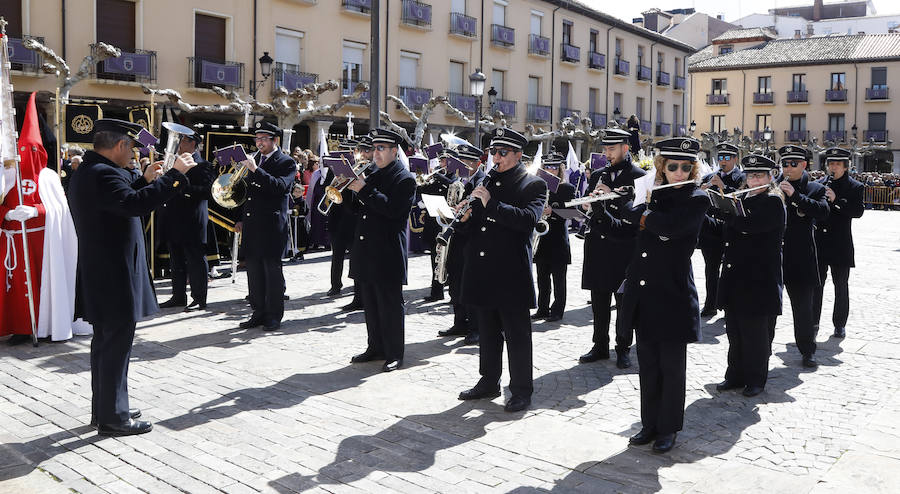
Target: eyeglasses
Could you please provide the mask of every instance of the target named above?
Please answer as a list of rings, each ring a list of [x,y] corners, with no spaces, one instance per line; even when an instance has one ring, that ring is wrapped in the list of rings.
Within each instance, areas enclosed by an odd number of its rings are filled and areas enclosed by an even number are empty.
[[[694,165],[692,164],[681,164],[680,167],[682,172],[689,173],[693,169]],[[671,164],[667,164],[667,170],[670,172],[674,172],[678,170],[680,164],[673,163],[669,163]]]
[[[258,136],[256,137],[254,137],[254,141],[259,142],[257,141],[262,141],[272,139],[274,138],[267,136],[261,136],[263,137]]]
[[[385,151],[385,150],[393,148],[393,146],[387,145],[375,145],[374,148],[374,150],[381,152]]]
[[[501,157],[505,157],[509,154],[513,152],[513,150],[507,149],[497,148],[493,148],[488,150],[490,155],[495,155],[499,154]]]
[[[797,161],[793,160],[787,161],[787,160],[782,162],[783,166],[787,167],[791,167],[794,168],[799,166],[803,163],[805,162],[801,161]]]
[[[727,161],[733,158],[733,156],[729,155],[718,155],[717,158],[718,161]]]
[[[557,170],[559,169],[559,165],[551,164],[544,164],[543,167],[544,168],[552,170]]]

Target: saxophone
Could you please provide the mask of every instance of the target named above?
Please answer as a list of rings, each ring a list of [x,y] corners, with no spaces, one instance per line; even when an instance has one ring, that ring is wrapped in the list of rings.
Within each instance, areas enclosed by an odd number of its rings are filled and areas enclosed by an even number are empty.
[[[540,239],[549,232],[550,226],[548,222],[549,216],[546,212],[549,202],[549,190],[544,198],[544,202],[541,216],[534,229],[532,236],[532,255],[536,252]]]

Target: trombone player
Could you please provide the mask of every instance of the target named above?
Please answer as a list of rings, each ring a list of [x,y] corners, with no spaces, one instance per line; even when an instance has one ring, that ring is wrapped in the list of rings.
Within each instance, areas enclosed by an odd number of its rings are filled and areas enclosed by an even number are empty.
[[[265,120],[255,124],[255,142],[259,151],[254,158],[243,161],[241,165],[247,167],[247,199],[235,227],[242,235],[243,252],[246,261],[250,304],[253,312],[249,320],[239,324],[240,328],[245,329],[261,326],[268,331],[279,329],[284,310],[284,295],[285,287],[281,261],[289,236],[288,213],[289,196],[296,173],[296,164],[290,156],[282,153],[278,146],[281,129]]]

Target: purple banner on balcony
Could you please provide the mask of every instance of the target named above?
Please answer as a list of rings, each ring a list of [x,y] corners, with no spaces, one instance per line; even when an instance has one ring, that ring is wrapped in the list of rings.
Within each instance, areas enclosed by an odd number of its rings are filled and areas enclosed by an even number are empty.
[[[806,102],[808,99],[808,91],[788,91],[787,98],[788,102]]]
[[[495,104],[496,110],[501,112],[505,115],[510,116],[516,116],[516,101],[501,100],[497,100]]]
[[[24,47],[24,40],[22,39],[9,37],[8,40],[8,47],[9,61],[12,63],[16,63],[30,65],[37,65],[39,60],[39,56],[37,52],[28,49]]]
[[[675,76],[674,88],[679,89],[684,89],[685,85],[685,78],[680,76]]]
[[[869,88],[866,95],[867,99],[888,99],[888,88],[873,89]]]
[[[514,29],[499,25],[492,25],[492,40],[500,42],[509,45],[514,45]]]
[[[661,123],[657,125],[657,135],[660,136],[667,136],[671,133],[671,128],[670,124],[665,123]]]
[[[708,100],[709,104],[727,104],[727,94],[708,94]]]
[[[641,120],[640,123],[640,131],[645,134],[649,134],[651,131],[651,124],[649,121]]]
[[[845,101],[847,96],[847,90],[826,90],[826,101]]]
[[[529,49],[533,52],[545,54],[549,54],[550,50],[550,42],[549,38],[544,37],[535,35],[531,35],[530,40],[531,45]]]
[[[451,32],[463,33],[470,36],[475,36],[477,29],[477,22],[475,18],[456,13],[451,16]]]
[[[607,123],[607,115],[603,114],[596,113],[591,116],[592,124],[595,127],[605,127]]]
[[[658,75],[658,83],[662,85],[669,85],[670,83],[670,74],[666,72],[659,72]]]
[[[591,67],[597,68],[601,68],[605,67],[605,55],[600,53],[592,52],[590,56],[589,62]]]
[[[222,64],[206,61],[201,61],[201,82],[211,84],[233,86],[239,86],[241,73],[240,66],[236,65],[230,65]]]
[[[402,99],[409,106],[414,106],[418,107],[427,103],[431,97],[430,91],[423,89],[408,88],[403,90]]]
[[[844,139],[845,131],[824,131],[824,140],[829,141],[843,141]]]
[[[283,86],[286,90],[291,91],[305,87],[305,86],[316,82],[316,76],[312,74],[299,74],[287,72],[283,72]]]
[[[793,141],[801,141],[806,140],[807,131],[793,130],[788,132],[788,139],[786,140]]]
[[[344,0],[346,6],[360,9],[371,10],[371,0]]]
[[[630,63],[626,61],[622,60],[620,60],[617,64],[617,72],[620,74],[628,74],[630,70]]]
[[[423,24],[431,24],[432,12],[431,5],[410,1],[404,2],[404,10],[406,19],[414,21]]]
[[[120,57],[112,58],[108,59],[103,62],[104,72],[112,73],[127,74],[148,77],[152,75],[151,55],[144,53],[140,54],[123,52]]]
[[[571,45],[564,44],[562,45],[563,53],[563,58],[567,60],[575,61],[580,60],[580,47],[575,46]]]
[[[534,106],[532,112],[533,112],[532,119],[539,122],[546,122],[550,121],[551,117],[551,108],[548,106]]]
[[[868,141],[873,140],[877,142],[886,142],[887,136],[887,130],[869,130],[865,132],[865,140]]]
[[[650,80],[652,72],[650,68],[645,66],[641,66],[639,65],[638,75],[640,79],[645,80]]]

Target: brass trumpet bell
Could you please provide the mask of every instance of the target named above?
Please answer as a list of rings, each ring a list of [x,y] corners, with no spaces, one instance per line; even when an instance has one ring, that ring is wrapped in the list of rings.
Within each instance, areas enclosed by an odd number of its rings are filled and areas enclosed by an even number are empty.
[[[234,173],[227,173],[218,177],[213,183],[211,187],[211,195],[214,201],[222,207],[231,209],[241,205],[247,200],[247,189],[245,180],[235,180]]]

